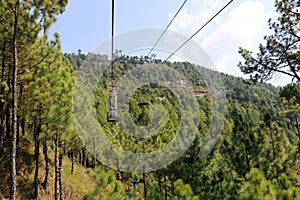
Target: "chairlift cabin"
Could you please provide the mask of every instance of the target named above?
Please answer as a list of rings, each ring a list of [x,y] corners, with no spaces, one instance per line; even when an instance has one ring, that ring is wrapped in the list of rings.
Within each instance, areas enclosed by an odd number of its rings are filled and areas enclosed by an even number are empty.
[[[107,116],[107,121],[110,122],[117,122],[118,120],[118,116],[117,99],[117,87],[113,87],[110,91],[109,97],[109,101]]]

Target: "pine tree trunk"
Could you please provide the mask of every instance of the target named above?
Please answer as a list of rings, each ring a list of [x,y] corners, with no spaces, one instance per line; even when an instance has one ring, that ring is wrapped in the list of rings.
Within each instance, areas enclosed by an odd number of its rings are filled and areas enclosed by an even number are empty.
[[[39,169],[39,151],[40,145],[39,136],[41,129],[41,121],[37,124],[35,124],[34,131],[35,148],[35,152],[34,156],[35,160],[35,167],[34,184],[34,198],[37,199],[38,197],[38,189],[39,183],[38,179]]]
[[[71,169],[71,174],[73,174],[74,170],[74,153],[72,149],[71,154],[71,164],[72,162]]]
[[[96,152],[96,146],[94,140],[93,143],[93,150],[92,161],[91,165],[93,166],[90,166],[94,169],[96,165],[96,158],[95,160]]]
[[[86,155],[85,158],[85,166],[86,168],[90,168],[90,163],[88,155]]]
[[[87,165],[86,161],[85,148],[82,148],[82,166],[86,167],[86,163]]]
[[[167,187],[167,182],[165,168],[163,174],[164,179],[164,183],[165,195],[165,200],[168,200]]]
[[[17,130],[16,143],[18,147],[19,143],[20,131],[19,126],[20,128],[20,123],[19,116],[17,116]]]
[[[161,174],[159,170],[158,175],[158,185],[160,190],[162,191],[161,178]]]
[[[26,135],[25,134],[26,130],[26,121],[23,117],[21,120],[22,136]]]
[[[206,183],[205,181],[204,190],[204,199],[207,199],[207,188],[206,190],[207,186],[206,188]]]
[[[120,180],[119,167],[119,161],[117,157],[116,160],[116,164],[117,168],[116,173],[116,180]]]
[[[144,200],[147,200],[147,182],[146,177],[147,179],[144,166],[143,164],[143,176],[144,190]]]
[[[3,104],[3,108],[2,106],[1,111],[0,128],[0,156],[3,155],[4,151],[4,109],[5,109]]]
[[[4,119],[5,107],[5,103],[1,101],[0,102],[0,110],[1,114],[0,123],[0,156],[3,155],[4,151]],[[4,52],[6,51],[6,44],[4,41],[2,52],[3,53],[2,60],[2,65],[1,78],[1,82],[4,82],[5,80],[5,59],[6,57]],[[0,94],[1,94],[4,101],[6,95],[4,93],[4,89],[5,88],[1,87]]]
[[[11,106],[12,105],[7,106],[5,116],[6,114],[5,118],[6,124],[5,122],[6,132],[5,139],[8,140],[11,138],[11,116],[10,112],[11,110],[10,106]],[[9,81],[10,83],[10,80]]]
[[[17,143],[17,79],[18,61],[17,40],[18,17],[19,2],[18,0],[16,3],[14,17],[14,23],[13,44],[13,67],[12,88],[12,127],[11,148],[10,161],[11,165],[10,178],[11,179],[10,186],[10,200],[15,200],[17,191],[15,190],[17,189],[16,184],[16,163]]]
[[[95,169],[95,165],[96,161],[95,163],[95,158],[92,154],[91,167],[93,169]]]
[[[55,179],[54,184],[55,200],[59,200],[60,195],[59,194],[59,154],[58,150],[59,146],[58,134],[56,134],[55,141],[54,140],[55,144],[55,155],[54,153],[55,157],[54,159],[55,163]]]
[[[63,164],[62,166],[63,162],[63,155],[61,154],[59,154],[59,186],[60,200],[63,200],[63,187],[62,178]]]
[[[43,144],[43,150],[45,162],[45,176],[44,180],[42,184],[43,189],[46,190],[48,185],[48,181],[50,172],[50,168],[49,157],[48,153],[47,138]]]
[[[6,102],[7,104],[5,108],[5,133],[4,142],[5,140],[9,141],[11,136],[11,117],[11,113],[12,101],[11,97],[6,96]],[[7,94],[12,94],[12,83],[11,76],[7,76],[7,81],[6,81],[8,86],[9,86]],[[6,72],[6,76],[7,74],[11,74],[13,73],[12,68],[14,67],[10,64],[8,67],[8,72]],[[4,147],[5,149],[5,145],[4,143]]]
[[[82,148],[79,153],[79,161],[78,159],[80,165],[82,162]]]

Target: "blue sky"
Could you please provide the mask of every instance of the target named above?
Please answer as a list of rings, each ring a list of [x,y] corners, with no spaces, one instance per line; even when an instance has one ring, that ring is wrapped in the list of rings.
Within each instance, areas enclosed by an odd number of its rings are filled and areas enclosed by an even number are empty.
[[[238,76],[242,76],[236,64],[243,59],[237,53],[239,45],[255,52],[258,48],[258,43],[263,42],[262,37],[268,33],[267,19],[276,17],[274,5],[275,0],[235,0],[230,6],[198,35],[194,39],[208,54],[214,62],[218,70],[230,74]],[[66,10],[62,15],[58,17],[58,21],[53,25],[49,33],[51,35],[55,32],[59,33],[61,37],[62,49],[65,52],[75,52],[79,49],[86,53],[92,51],[101,43],[110,38],[111,32],[111,0],[70,0]],[[115,33],[119,34],[136,29],[154,27],[163,29],[167,25],[183,2],[182,0],[115,0]],[[189,37],[222,7],[229,1],[227,0],[188,0],[182,11],[171,26],[170,29]],[[282,76],[280,79],[272,82],[272,84],[278,85],[286,82]]]
[[[62,50],[68,52],[77,52],[78,48],[86,52],[91,51],[102,42],[110,38],[111,34],[111,0],[88,0],[84,1],[78,0],[70,0],[65,13],[58,17],[58,21],[53,26],[50,32],[50,34],[54,32],[59,32],[62,40]],[[169,14],[176,11],[182,3],[184,1],[164,0],[164,2],[157,0],[115,0],[115,34],[118,34],[135,29],[150,27],[158,27],[163,28],[169,23]]]

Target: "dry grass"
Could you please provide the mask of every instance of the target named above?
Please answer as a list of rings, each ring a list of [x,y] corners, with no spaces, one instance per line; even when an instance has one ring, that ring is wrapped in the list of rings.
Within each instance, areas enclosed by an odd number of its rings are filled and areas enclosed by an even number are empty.
[[[89,170],[79,165],[75,165],[74,169],[74,173],[71,173],[71,162],[68,158],[64,158],[63,163],[63,172],[62,176],[63,184],[64,198],[69,200],[78,199],[82,199],[83,195],[84,195],[91,192],[95,186],[96,185],[94,181],[89,174]],[[49,184],[47,190],[43,190],[41,187],[38,200],[45,200],[54,199],[54,169],[53,164],[51,164],[51,168],[49,180]],[[43,180],[44,174],[44,170],[40,175],[40,180]]]
[[[23,139],[21,136],[17,155],[17,199],[32,199],[34,190],[33,186],[35,165],[34,158],[34,143],[24,137]],[[71,200],[76,199],[81,199],[83,195],[92,192],[96,184],[93,179],[89,174],[89,170],[79,165],[75,165],[75,169],[73,174],[71,174],[71,161],[65,157],[63,161],[63,185],[64,195],[65,199]],[[10,165],[9,152],[7,147],[4,156],[0,156],[0,200],[4,200],[9,199]],[[38,199],[45,200],[54,199],[54,155],[53,151],[49,148],[50,164],[50,171],[49,182],[47,190],[44,190],[40,185],[39,190],[39,195]],[[44,159],[41,146],[40,152],[39,171],[39,180],[40,184],[43,182],[45,174],[45,168]]]

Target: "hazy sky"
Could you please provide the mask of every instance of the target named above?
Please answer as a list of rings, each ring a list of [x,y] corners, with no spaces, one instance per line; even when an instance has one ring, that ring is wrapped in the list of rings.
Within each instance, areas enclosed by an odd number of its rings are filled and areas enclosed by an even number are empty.
[[[258,49],[258,43],[263,42],[263,36],[269,32],[267,22],[269,18],[276,18],[274,4],[275,0],[235,0],[229,7],[193,39],[208,53],[219,71],[238,76],[243,76],[236,64],[243,59],[237,52],[240,46],[255,51]],[[78,48],[85,52],[91,52],[101,43],[110,38],[111,32],[111,0],[70,0],[65,13],[58,17],[58,21],[53,26],[49,33],[59,32],[61,37],[62,49],[65,52],[77,52]],[[115,0],[115,33],[118,34],[136,29],[153,27],[158,28],[165,28],[183,2],[182,0]],[[184,7],[169,29],[189,37],[230,0],[188,0]],[[271,83],[277,85],[286,81],[283,76],[281,79]]]

